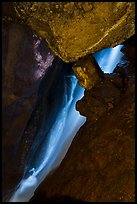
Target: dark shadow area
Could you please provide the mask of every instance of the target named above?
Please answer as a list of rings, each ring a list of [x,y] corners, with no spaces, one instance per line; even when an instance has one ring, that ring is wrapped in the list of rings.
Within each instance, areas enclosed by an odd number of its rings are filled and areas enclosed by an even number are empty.
[[[41,198],[43,197],[38,198],[37,196],[35,199],[35,197],[28,202],[45,202],[43,203],[50,202],[56,202],[63,203],[61,202],[68,203],[73,203],[86,202],[79,199],[75,199],[71,197],[67,196],[54,196],[53,198],[45,199],[45,197]]]

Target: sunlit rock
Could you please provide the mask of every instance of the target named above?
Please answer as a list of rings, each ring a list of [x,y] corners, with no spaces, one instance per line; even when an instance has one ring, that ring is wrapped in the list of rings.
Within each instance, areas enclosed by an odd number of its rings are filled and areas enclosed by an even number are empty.
[[[79,60],[74,64],[73,69],[75,74],[79,81],[79,84],[83,87],[87,89],[91,89],[96,83],[102,80],[103,74],[103,73],[100,68],[98,64],[93,56],[87,56]]]
[[[135,2],[70,2],[18,2],[14,3],[14,7],[18,16],[21,20],[23,22],[28,25],[37,33],[47,41],[49,46],[54,53],[65,61],[67,62],[74,61],[88,54],[97,52],[108,47],[113,47],[120,44],[131,36],[135,33]]]
[[[100,81],[102,81],[104,77],[104,73],[112,73],[114,69],[120,61],[123,55],[124,54],[120,51],[123,46],[124,45],[119,45],[113,48],[108,48],[96,53],[92,55],[88,55],[83,58],[80,59],[74,63],[73,68],[74,72],[77,77],[79,81],[79,84],[86,89],[91,89],[96,84]]]

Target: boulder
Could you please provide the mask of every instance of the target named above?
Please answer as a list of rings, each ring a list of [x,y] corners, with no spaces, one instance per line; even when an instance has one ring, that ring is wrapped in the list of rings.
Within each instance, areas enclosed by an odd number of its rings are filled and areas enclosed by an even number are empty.
[[[109,47],[113,47],[122,43],[131,36],[135,33],[135,2],[19,2],[13,4],[18,17],[22,20],[21,21],[28,25],[40,36],[44,38],[47,42],[52,51],[63,60],[67,62],[75,61],[83,57],[88,54],[97,52],[98,51]]]

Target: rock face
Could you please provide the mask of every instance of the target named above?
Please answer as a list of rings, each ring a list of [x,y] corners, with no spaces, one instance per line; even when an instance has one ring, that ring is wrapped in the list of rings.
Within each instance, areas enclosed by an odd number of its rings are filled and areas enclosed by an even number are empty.
[[[77,61],[73,66],[73,70],[75,74],[78,79],[80,85],[86,89],[90,89],[97,83],[102,80],[103,75],[103,71],[100,68],[94,57],[92,56],[87,55],[87,56]]]
[[[33,29],[37,33],[47,41],[49,46],[53,52],[63,60],[67,62],[71,62],[83,57],[88,54],[93,53],[105,48],[109,47],[113,47],[123,42],[135,33],[135,27],[134,23],[135,19],[135,2],[69,2],[29,2],[19,2],[13,4],[19,18]]]
[[[13,186],[13,183],[16,183],[21,175],[21,170],[18,171],[16,166],[18,162],[21,163],[18,159],[19,154],[16,154],[16,150],[22,134],[29,118],[31,114],[35,103],[36,97],[36,93],[32,91],[33,85],[31,74],[32,69],[34,66],[35,62],[32,43],[32,39],[30,37],[32,33],[28,28],[28,30],[23,27],[19,25],[12,25],[7,28],[3,28],[3,96],[2,94],[3,100],[2,106],[3,110],[3,122],[2,126],[3,130],[3,190],[11,190]]]
[[[128,202],[135,201],[135,137],[135,78],[133,70],[130,73],[126,89],[121,88],[125,85],[122,75],[116,71],[120,68],[117,67],[111,76],[105,75],[103,82],[97,84],[90,90],[86,90],[84,98],[77,103],[77,108],[82,114],[87,116],[87,121],[77,134],[65,158],[62,162],[59,168],[58,168],[49,175],[37,190],[34,197],[30,202],[41,201],[50,201],[54,200],[59,201],[63,201],[71,199],[72,201],[79,200],[91,202],[95,201],[96,202],[110,201],[111,202],[124,201]],[[126,46],[129,51],[131,47],[133,56],[129,55],[130,51],[126,52],[126,56],[130,59],[130,64],[126,63],[127,67],[127,70],[134,65],[135,55],[133,43],[132,46]]]
[[[39,86],[41,79],[41,74],[40,77],[42,66],[46,69],[49,65],[50,66],[53,60],[53,56],[49,55],[50,51],[49,48],[39,45],[37,49],[35,48],[36,44],[33,38],[33,33],[28,27],[17,24],[11,24],[7,26],[4,23],[2,33],[3,52],[2,69],[3,78],[2,103],[2,114],[3,119],[2,123],[3,137],[2,141],[3,163],[3,177],[2,181],[3,189],[3,198],[11,193],[19,182],[23,174],[25,158],[28,150],[33,140],[33,137],[29,135],[29,139],[22,141],[23,134],[33,111],[36,105],[37,97]],[[47,57],[48,62],[46,61],[44,65],[42,64],[42,60],[38,61],[36,54],[40,55],[42,59],[42,51],[45,58]],[[35,128],[33,126],[33,131],[30,132],[34,137]]]

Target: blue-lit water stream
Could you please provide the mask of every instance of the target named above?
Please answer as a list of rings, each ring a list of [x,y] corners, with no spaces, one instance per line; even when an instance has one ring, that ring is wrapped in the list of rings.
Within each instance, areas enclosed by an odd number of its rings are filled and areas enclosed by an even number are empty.
[[[59,87],[56,91],[56,96],[61,97],[60,101],[61,101],[60,105],[55,105],[56,103],[51,104],[58,107],[50,107],[54,109],[52,110],[59,108],[58,114],[54,114],[53,111],[49,112],[49,113],[54,115],[54,121],[50,126],[50,130],[47,131],[47,127],[48,122],[43,122],[30,151],[25,169],[24,176],[21,181],[17,190],[8,202],[28,202],[33,195],[35,190],[48,174],[51,170],[58,166],[61,162],[69,148],[74,137],[78,131],[81,126],[85,123],[86,119],[85,117],[80,115],[78,111],[76,111],[75,106],[77,101],[81,99],[84,95],[84,89],[79,85],[77,80],[73,73],[65,74],[64,73],[63,82],[59,85],[64,87],[61,95]],[[106,73],[111,73],[118,63],[123,55],[120,51],[123,45],[119,45],[114,48],[110,48],[106,49],[94,54],[94,58],[95,57],[102,70]],[[50,118],[50,114],[48,117]]]

